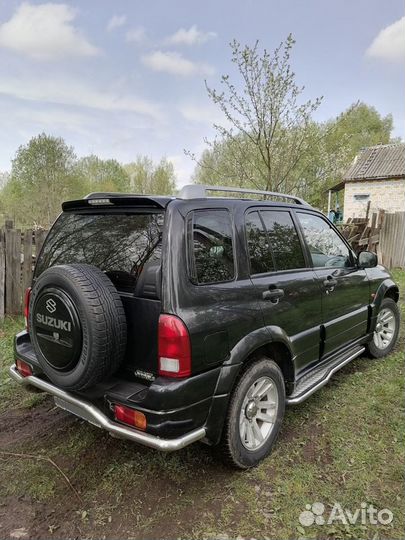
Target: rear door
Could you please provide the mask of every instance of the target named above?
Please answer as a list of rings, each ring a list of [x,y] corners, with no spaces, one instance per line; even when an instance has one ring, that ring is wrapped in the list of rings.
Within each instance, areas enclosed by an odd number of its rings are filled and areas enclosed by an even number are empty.
[[[316,363],[319,359],[320,327],[322,322],[321,315],[321,295],[315,274],[308,266],[298,231],[291,211],[287,209],[264,207],[255,207],[248,210],[245,216],[247,238],[249,254],[251,279],[256,289],[266,326],[279,326],[290,338],[296,357],[296,367],[298,372],[309,364]]]
[[[81,263],[92,265],[105,272],[119,292],[123,303],[127,319],[128,335],[126,358],[122,367],[132,375],[140,371],[157,372],[157,328],[161,305],[160,297],[162,236],[165,215],[163,210],[149,209],[132,207],[122,210],[118,208],[106,209],[91,208],[84,210],[63,212],[52,228],[42,250],[35,269],[34,282],[45,269],[55,265]]]
[[[322,307],[324,331],[322,355],[327,355],[334,352],[341,347],[367,334],[369,295],[369,283],[365,270],[357,267],[356,261],[350,249],[326,218],[322,216],[303,211],[298,211],[297,215],[305,238],[309,254],[319,286],[322,292]]]

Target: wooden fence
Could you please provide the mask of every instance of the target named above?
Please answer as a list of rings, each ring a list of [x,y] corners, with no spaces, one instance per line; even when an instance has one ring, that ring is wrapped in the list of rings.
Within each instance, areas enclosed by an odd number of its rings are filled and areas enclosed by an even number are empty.
[[[25,289],[31,284],[32,274],[36,256],[39,252],[46,237],[47,231],[41,229],[35,230],[29,229],[22,231],[14,228],[12,221],[6,221],[4,227],[0,229],[0,320],[7,314],[13,315],[22,313]]]
[[[384,222],[380,232],[380,238],[377,252],[379,256],[379,262],[389,268],[405,268],[405,212],[399,212],[390,214],[386,213],[384,218]]]
[[[12,221],[6,221],[4,227],[0,229],[0,320],[7,314],[13,315],[22,313],[25,289],[31,284],[32,274],[36,256],[39,252],[46,236],[47,231],[41,229],[35,230],[30,229],[23,231],[14,228]],[[384,214],[381,223],[379,217],[372,216],[370,221],[365,224],[364,232],[353,235],[353,229],[349,228],[345,233],[354,246],[361,250],[367,249],[376,250],[378,254],[380,262],[389,268],[405,268],[405,212],[399,212],[394,214]]]

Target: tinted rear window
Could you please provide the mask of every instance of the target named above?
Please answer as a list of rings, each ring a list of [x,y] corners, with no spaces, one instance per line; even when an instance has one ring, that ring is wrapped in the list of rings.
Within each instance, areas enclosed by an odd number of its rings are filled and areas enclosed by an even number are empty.
[[[93,265],[106,272],[118,289],[133,292],[136,284],[143,271],[149,266],[160,267],[162,229],[164,217],[164,213],[130,214],[80,214],[66,213],[61,215],[49,233],[36,267],[35,276],[39,276],[45,269],[55,265],[77,263],[83,263]]]

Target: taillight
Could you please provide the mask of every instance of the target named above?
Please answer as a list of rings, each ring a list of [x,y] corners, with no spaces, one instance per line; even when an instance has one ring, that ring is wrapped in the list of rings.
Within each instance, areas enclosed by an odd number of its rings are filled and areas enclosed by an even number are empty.
[[[16,367],[19,373],[24,377],[30,376],[33,374],[31,366],[25,362],[19,359],[16,359],[15,364],[16,362]]]
[[[158,371],[161,376],[180,378],[189,376],[191,373],[191,350],[189,334],[187,328],[181,319],[172,315],[162,314],[159,319],[158,338]]]
[[[121,422],[135,427],[141,430],[145,431],[147,426],[146,416],[141,412],[125,406],[118,404],[114,404],[114,411],[115,419]]]
[[[31,287],[28,287],[25,292],[24,303],[24,312],[25,326],[28,333],[29,330],[29,307],[31,292]]]

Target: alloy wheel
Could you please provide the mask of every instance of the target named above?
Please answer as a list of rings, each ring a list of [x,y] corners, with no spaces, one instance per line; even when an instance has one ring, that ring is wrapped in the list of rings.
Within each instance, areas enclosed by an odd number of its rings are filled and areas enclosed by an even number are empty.
[[[261,377],[251,385],[243,401],[240,413],[239,429],[241,441],[245,448],[256,451],[263,446],[268,439],[274,427],[277,416],[279,397],[276,385],[272,379],[267,377]]]
[[[374,343],[377,348],[382,350],[387,348],[390,344],[394,336],[396,328],[396,321],[395,316],[391,309],[387,308],[383,308],[379,313],[377,317],[377,320],[373,338]]]

